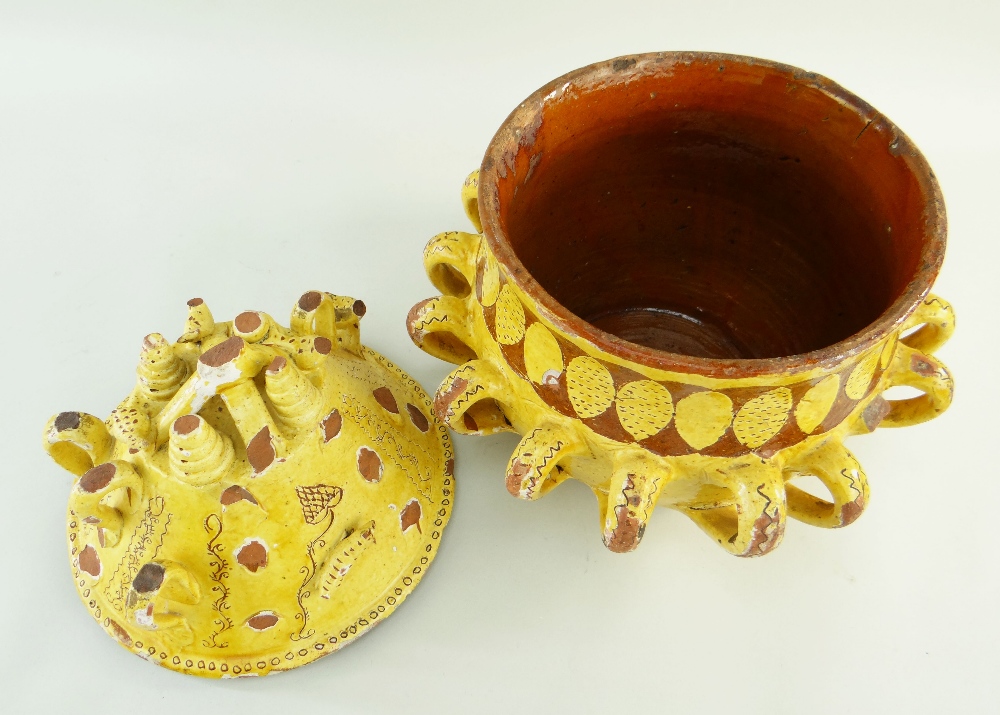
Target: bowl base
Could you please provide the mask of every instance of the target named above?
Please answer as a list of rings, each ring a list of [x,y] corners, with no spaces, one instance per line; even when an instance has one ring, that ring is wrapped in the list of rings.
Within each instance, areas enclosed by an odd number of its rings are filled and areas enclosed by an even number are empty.
[[[624,340],[666,352],[706,358],[745,358],[752,357],[747,349],[739,343],[730,330],[725,326],[677,311],[654,307],[635,307],[612,311],[608,311],[586,318],[587,322]]]

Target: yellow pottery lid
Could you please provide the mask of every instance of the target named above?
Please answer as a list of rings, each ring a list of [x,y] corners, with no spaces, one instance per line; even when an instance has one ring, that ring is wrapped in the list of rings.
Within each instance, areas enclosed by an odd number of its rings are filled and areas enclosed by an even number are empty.
[[[302,665],[341,648],[387,617],[419,581],[434,556],[454,498],[453,454],[447,430],[434,416],[431,400],[417,383],[381,355],[360,344],[359,321],[365,311],[363,302],[312,290],[300,297],[287,330],[263,312],[244,312],[232,322],[216,323],[201,298],[190,301],[186,332],[173,344],[156,333],[143,340],[136,387],[105,422],[85,413],[63,412],[48,421],[43,445],[56,462],[77,476],[69,500],[68,533],[72,573],[80,596],[95,619],[126,648],[144,658],[177,671],[209,677],[261,675]]]

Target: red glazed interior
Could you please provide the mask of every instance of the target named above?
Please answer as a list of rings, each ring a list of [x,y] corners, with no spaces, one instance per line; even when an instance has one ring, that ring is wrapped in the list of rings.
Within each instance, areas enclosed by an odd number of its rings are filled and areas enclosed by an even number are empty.
[[[822,77],[764,61],[722,55],[668,54],[620,58],[576,71],[541,88],[510,116],[490,145],[480,176],[480,208],[491,247],[515,280],[568,329],[612,352],[632,351],[641,362],[693,365],[706,374],[766,358],[783,358],[791,370],[865,346],[904,318],[928,290],[938,270],[944,246],[944,214],[939,191],[926,162],[903,134],[867,104]]]

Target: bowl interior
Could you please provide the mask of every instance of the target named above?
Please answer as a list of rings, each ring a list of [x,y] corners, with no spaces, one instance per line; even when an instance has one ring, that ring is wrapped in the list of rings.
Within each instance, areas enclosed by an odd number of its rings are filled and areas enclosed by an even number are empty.
[[[630,342],[671,353],[708,358],[767,358],[800,354],[830,346],[863,330],[890,307],[919,271],[927,233],[927,186],[914,167],[913,152],[899,151],[906,138],[876,113],[782,66],[708,58],[662,64],[622,60],[598,66],[545,93],[536,93],[515,114],[521,123],[513,152],[493,158],[507,166],[497,174],[496,223],[513,253],[544,290],[570,312],[594,326]],[[503,148],[496,138],[490,151]]]

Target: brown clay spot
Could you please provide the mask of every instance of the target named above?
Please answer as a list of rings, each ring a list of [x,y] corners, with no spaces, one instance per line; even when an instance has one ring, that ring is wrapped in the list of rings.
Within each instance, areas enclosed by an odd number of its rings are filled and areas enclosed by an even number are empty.
[[[262,324],[262,320],[259,314],[254,311],[247,311],[240,314],[235,318],[234,323],[237,330],[243,333],[251,333],[259,328]]]
[[[276,456],[270,433],[268,426],[265,426],[254,436],[248,444],[246,450],[248,459],[255,474],[259,474],[272,464]]]
[[[99,577],[102,568],[100,559],[96,549],[92,545],[88,545],[80,552],[79,559],[79,565],[80,569],[95,578]]]
[[[242,501],[246,501],[256,505],[258,503],[254,496],[246,489],[238,485],[232,485],[221,493],[220,502],[224,507]]]
[[[145,336],[142,346],[143,350],[149,351],[166,346],[168,344],[162,335],[155,333]]]
[[[298,303],[300,309],[307,311],[312,311],[319,307],[322,300],[322,293],[315,291],[310,291],[301,296]]]
[[[328,442],[339,435],[343,421],[339,411],[333,410],[330,414],[325,417],[321,424],[324,434],[324,442]]]
[[[132,582],[132,589],[138,593],[142,594],[151,593],[157,591],[161,586],[165,576],[165,567],[160,564],[150,562],[143,565]]]
[[[864,410],[862,414],[862,418],[866,426],[869,431],[874,431],[889,412],[891,408],[887,400],[878,395],[872,401]]]
[[[841,526],[846,526],[854,522],[861,514],[864,510],[865,506],[863,496],[859,495],[855,500],[844,505],[841,510]]]
[[[314,342],[315,349],[320,353],[326,355],[330,353],[332,349],[332,343],[327,337],[317,337]]]
[[[445,467],[445,474],[448,476],[454,476],[454,467],[455,461],[453,457],[447,460]]]
[[[274,374],[280,371],[287,363],[287,359],[281,356],[276,356],[267,367],[267,372]]]
[[[80,413],[76,412],[61,412],[56,418],[54,424],[56,430],[60,432],[79,428],[81,421]]]
[[[407,403],[406,408],[411,420],[416,427],[422,432],[427,432],[429,428],[429,422],[427,418],[419,408],[413,404]]]
[[[518,458],[513,461],[506,477],[506,484],[508,492],[515,496],[519,496],[524,477],[531,471],[530,465],[524,463]]]
[[[357,453],[357,464],[359,472],[366,481],[371,482],[378,482],[381,478],[383,470],[383,464],[376,452],[366,447],[360,447]]]
[[[364,302],[360,300],[355,300],[352,306],[352,310],[359,318],[363,317],[366,313],[366,306]]]
[[[274,626],[279,620],[277,615],[269,611],[262,611],[246,619],[246,624],[251,628],[258,631],[266,630]]]
[[[252,540],[241,547],[236,557],[238,563],[250,571],[254,573],[259,569],[267,566],[267,549],[260,541]]]
[[[201,423],[201,418],[196,415],[188,414],[180,417],[173,423],[173,431],[180,435],[185,435],[189,434],[199,427]]]
[[[94,493],[106,487],[115,476],[117,469],[113,463],[104,463],[91,469],[81,476],[79,486],[82,491],[89,493]]]
[[[202,305],[205,301],[201,298],[194,298],[186,302],[189,307],[196,307]]]
[[[409,501],[401,511],[400,516],[401,531],[404,533],[409,529],[416,526],[418,531],[422,533],[419,522],[422,514],[421,506],[418,500],[414,498]]]
[[[467,411],[463,416],[463,420],[465,428],[471,432],[475,432],[479,430],[478,426],[473,417]]]
[[[626,505],[618,505],[615,510],[617,525],[606,541],[607,548],[616,553],[624,553],[635,549],[641,540],[644,527],[640,520],[630,514]]]
[[[755,521],[753,527],[753,537],[744,556],[756,556],[765,555],[778,545],[783,537],[784,525],[777,516],[769,515],[766,508]],[[773,529],[768,531],[771,525],[775,525]]]
[[[131,646],[132,640],[127,631],[119,624],[115,620],[110,620],[109,624],[119,641],[127,646]]]
[[[934,365],[929,362],[918,355],[913,355],[911,358],[911,368],[913,372],[925,377],[932,377],[937,374],[937,370]]]
[[[394,414],[399,414],[399,409],[397,403],[391,391],[388,387],[383,386],[376,389],[372,393],[378,403],[387,411]]]
[[[219,367],[234,360],[240,353],[245,344],[242,338],[238,336],[234,336],[210,349],[201,355],[199,359],[205,365],[211,367]]]

